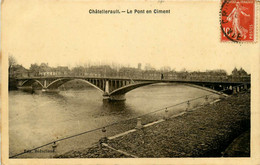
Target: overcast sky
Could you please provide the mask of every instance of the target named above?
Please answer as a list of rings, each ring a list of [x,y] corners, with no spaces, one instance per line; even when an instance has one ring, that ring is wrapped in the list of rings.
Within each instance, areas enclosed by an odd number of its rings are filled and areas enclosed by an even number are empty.
[[[185,68],[189,70],[224,69],[229,72],[235,67],[243,67],[246,71],[250,72],[250,55],[256,52],[256,44],[243,44],[221,43],[220,38],[219,15],[219,2],[201,2],[163,3],[159,5],[156,3],[120,3],[89,3],[82,1],[36,1],[26,0],[27,3],[16,0],[11,0],[4,3],[4,38],[3,49],[5,54],[13,55],[19,63],[28,68],[33,63],[47,62],[50,66],[65,65],[71,67],[78,65],[83,65],[88,62],[97,63],[115,63],[137,67],[137,63],[142,63],[143,66],[148,63],[157,68],[164,66],[169,66],[178,70]],[[118,8],[124,10],[137,8],[152,9],[156,8],[163,9],[171,9],[171,14],[165,15],[129,15],[125,14],[117,15],[92,15],[88,13],[88,9],[97,9],[101,9],[105,8],[116,9]]]

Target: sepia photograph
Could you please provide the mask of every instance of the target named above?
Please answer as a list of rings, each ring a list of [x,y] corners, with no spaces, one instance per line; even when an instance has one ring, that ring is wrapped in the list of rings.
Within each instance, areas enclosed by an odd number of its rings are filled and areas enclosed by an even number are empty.
[[[230,164],[259,164],[259,113],[259,73],[260,69],[259,20],[259,1],[251,0],[163,1],[102,1],[84,0],[4,0],[1,6],[1,43],[2,77],[1,81],[2,131],[2,164],[59,164],[63,162],[67,164],[117,164],[121,161],[125,164],[170,164],[179,163],[209,164],[209,160],[214,159],[216,164],[225,164],[225,160],[230,160]]]

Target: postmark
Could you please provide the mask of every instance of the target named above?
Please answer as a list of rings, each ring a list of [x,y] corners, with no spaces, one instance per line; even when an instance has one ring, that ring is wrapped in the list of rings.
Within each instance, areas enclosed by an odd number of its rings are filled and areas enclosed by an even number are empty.
[[[255,40],[255,29],[256,31],[255,22],[255,0],[222,0],[221,9],[220,23],[221,27],[221,41],[246,42],[254,42]]]

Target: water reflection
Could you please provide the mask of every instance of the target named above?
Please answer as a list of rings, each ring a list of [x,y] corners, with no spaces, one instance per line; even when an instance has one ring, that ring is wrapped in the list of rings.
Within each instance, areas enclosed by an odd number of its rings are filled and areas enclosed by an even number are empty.
[[[131,107],[128,105],[127,105],[125,101],[115,101],[103,100],[102,105],[103,112],[106,112],[108,114],[112,114],[110,115],[117,114],[131,114]]]

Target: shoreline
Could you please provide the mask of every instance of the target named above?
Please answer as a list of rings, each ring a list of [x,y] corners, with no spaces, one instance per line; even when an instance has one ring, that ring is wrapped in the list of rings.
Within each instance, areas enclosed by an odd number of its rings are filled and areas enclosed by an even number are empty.
[[[167,121],[145,128],[143,128],[138,131],[108,141],[106,144],[116,149],[138,157],[217,157],[221,157],[223,153],[234,140],[241,134],[250,129],[250,93],[244,91],[236,95],[233,95],[213,104],[204,106],[178,117],[168,119]],[[70,151],[62,155],[54,156],[57,158],[74,158],[78,157],[85,158],[113,158],[130,157],[124,154],[114,151],[107,147],[97,145],[90,148],[76,151]],[[250,156],[250,152],[243,155],[244,156]]]

